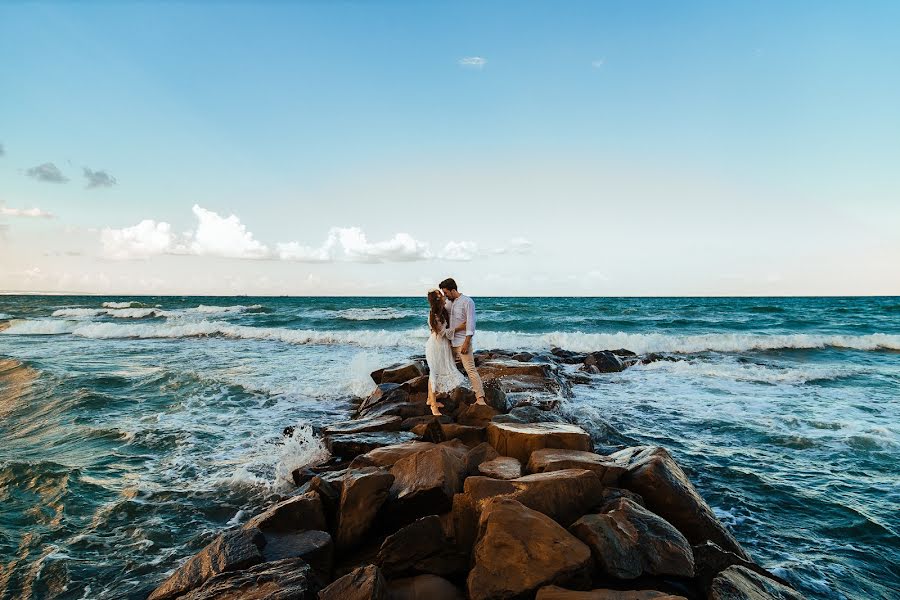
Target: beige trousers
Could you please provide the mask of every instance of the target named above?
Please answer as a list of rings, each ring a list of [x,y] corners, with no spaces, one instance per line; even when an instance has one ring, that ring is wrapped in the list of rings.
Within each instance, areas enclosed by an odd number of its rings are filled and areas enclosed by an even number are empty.
[[[473,391],[477,399],[484,399],[484,394],[483,383],[475,365],[473,349],[472,351],[471,345],[468,354],[461,354],[458,347],[453,347],[453,351],[456,358],[460,360],[467,374]]]

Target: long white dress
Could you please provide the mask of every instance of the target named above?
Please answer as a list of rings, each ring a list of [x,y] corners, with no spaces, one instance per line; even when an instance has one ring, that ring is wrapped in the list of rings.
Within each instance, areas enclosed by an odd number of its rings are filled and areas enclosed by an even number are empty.
[[[429,382],[435,394],[447,393],[460,386],[464,383],[465,379],[456,366],[451,344],[448,336],[449,328],[445,328],[440,334],[431,333],[426,343],[425,351],[426,359],[429,369]]]

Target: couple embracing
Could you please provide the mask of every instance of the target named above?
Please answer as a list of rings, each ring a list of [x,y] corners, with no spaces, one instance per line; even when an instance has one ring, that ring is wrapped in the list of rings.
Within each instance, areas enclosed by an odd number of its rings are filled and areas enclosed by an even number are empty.
[[[475,333],[475,306],[473,300],[459,292],[455,280],[449,277],[439,284],[439,288],[428,292],[428,299],[430,307],[429,323],[431,334],[426,344],[426,360],[429,368],[428,401],[433,415],[441,416],[440,408],[444,405],[437,400],[437,394],[447,393],[460,386],[464,380],[455,363],[455,359],[459,360],[467,374],[478,404],[485,405],[483,385],[479,374],[475,366],[472,339]]]

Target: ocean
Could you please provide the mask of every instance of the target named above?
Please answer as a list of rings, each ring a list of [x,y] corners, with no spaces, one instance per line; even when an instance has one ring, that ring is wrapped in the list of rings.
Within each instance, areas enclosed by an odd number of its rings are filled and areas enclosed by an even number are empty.
[[[225,527],[246,521],[255,509],[289,488],[290,470],[325,454],[311,428],[349,416],[348,398],[371,390],[370,370],[422,353],[427,334],[425,298],[381,298],[0,296],[0,387],[0,598],[142,598],[183,559],[197,551]],[[672,358],[633,367],[621,373],[594,375],[562,404],[563,413],[610,445],[658,444],[668,447],[724,522],[759,563],[789,580],[810,599],[900,598],[900,298],[475,298],[479,322],[475,347],[548,351],[554,346],[577,351],[625,348],[638,353],[663,353]],[[289,439],[281,434],[286,425],[300,425]]]

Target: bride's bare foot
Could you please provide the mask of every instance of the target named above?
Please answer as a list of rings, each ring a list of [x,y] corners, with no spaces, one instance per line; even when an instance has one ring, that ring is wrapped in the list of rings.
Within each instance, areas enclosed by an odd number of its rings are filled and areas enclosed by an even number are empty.
[[[438,409],[434,408],[432,408],[432,415],[435,416],[443,416],[443,414]]]
[[[482,398],[478,398],[475,403],[475,404],[480,405],[487,405],[483,397]]]

